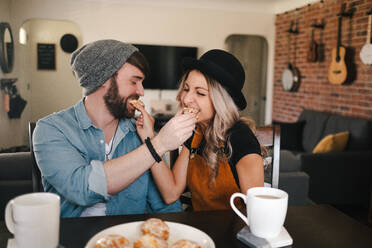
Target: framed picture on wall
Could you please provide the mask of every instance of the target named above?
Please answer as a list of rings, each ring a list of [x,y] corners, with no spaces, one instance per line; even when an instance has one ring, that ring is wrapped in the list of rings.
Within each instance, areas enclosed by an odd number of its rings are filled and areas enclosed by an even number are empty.
[[[43,43],[37,43],[37,69],[40,70],[56,70],[56,60],[55,55],[56,57],[55,50],[55,44]]]

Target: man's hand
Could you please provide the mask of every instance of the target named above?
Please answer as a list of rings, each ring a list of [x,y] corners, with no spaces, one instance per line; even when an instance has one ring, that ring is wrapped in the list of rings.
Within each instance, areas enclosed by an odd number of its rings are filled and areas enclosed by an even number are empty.
[[[157,146],[161,146],[163,150],[168,151],[175,150],[187,140],[192,134],[195,128],[196,120],[196,114],[192,113],[182,114],[182,111],[180,111],[163,126],[156,137]]]
[[[142,105],[138,104],[137,103],[136,109],[141,112],[141,114],[138,118],[136,122],[137,131],[143,143],[147,137],[152,138],[154,135],[154,118],[151,116],[149,114]]]

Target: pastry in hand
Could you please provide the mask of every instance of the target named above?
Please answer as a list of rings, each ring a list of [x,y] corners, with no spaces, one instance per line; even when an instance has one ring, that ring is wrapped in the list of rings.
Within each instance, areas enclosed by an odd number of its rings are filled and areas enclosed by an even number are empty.
[[[183,110],[183,114],[188,113],[195,114],[199,113],[199,110],[198,110],[194,108],[184,107]],[[200,118],[198,117],[200,116],[196,115],[196,119]]]
[[[140,237],[140,238],[133,243],[133,248],[168,248],[168,244],[166,240],[159,238],[149,234],[147,234]]]
[[[130,246],[129,247],[130,242],[123,236],[115,234],[110,234],[98,240],[95,245],[95,248],[129,248]]]
[[[167,240],[169,236],[169,228],[167,224],[163,221],[161,219],[155,218],[151,218],[142,223],[141,228],[141,232],[144,234],[148,234],[162,239]]]
[[[144,104],[141,100],[137,100],[133,99],[134,100],[130,100],[129,103],[135,107],[137,110],[138,108],[138,107],[140,104],[143,108],[145,105]]]
[[[190,240],[182,239],[183,240],[179,240],[171,245],[170,248],[201,248],[201,246],[195,242],[194,242]]]
[[[195,114],[199,112],[197,109],[188,107],[184,107],[183,109],[183,113],[190,113]]]

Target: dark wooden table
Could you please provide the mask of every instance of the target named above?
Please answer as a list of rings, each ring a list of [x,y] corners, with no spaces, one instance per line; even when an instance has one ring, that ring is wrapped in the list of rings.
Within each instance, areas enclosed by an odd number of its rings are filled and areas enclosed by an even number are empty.
[[[372,187],[371,185],[370,198],[369,208],[368,217],[368,222],[371,226],[372,224]]]
[[[84,247],[88,240],[98,232],[108,227],[129,222],[145,220],[151,217],[157,217],[167,221],[177,222],[193,226],[207,233],[214,241],[217,248],[244,248],[246,246],[236,239],[236,234],[244,225],[241,219],[231,210],[224,211],[188,212],[177,213],[132,215],[79,218],[69,218],[61,220],[60,233],[60,243],[67,248],[79,248]],[[292,237],[294,242],[292,247],[305,248],[330,248],[335,247],[340,248],[345,247],[372,248],[372,229],[358,222],[334,208],[327,205],[310,205],[308,206],[290,206],[288,210],[285,226]],[[0,247],[5,247],[7,238],[12,236],[8,233],[1,233],[0,240]]]

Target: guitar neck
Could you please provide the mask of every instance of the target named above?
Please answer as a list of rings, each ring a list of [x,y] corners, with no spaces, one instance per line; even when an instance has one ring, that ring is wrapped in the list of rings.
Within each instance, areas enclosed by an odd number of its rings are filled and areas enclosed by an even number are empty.
[[[341,32],[342,18],[343,17],[339,16],[338,21],[338,30],[337,45],[337,58],[339,58],[339,50],[341,49],[339,49],[341,45]]]
[[[371,29],[372,15],[367,16],[369,17],[368,22],[367,36],[367,40],[366,43],[369,44],[371,43]]]

